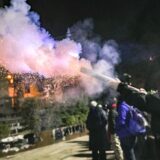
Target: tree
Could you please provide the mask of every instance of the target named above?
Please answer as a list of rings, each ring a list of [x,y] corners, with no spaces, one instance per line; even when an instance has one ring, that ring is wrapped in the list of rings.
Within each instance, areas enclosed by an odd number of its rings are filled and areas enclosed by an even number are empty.
[[[71,115],[71,116],[66,117],[66,125],[72,125],[76,124],[76,120],[75,116]]]
[[[4,138],[8,136],[10,132],[10,129],[8,125],[6,124],[4,124],[0,123],[0,138]]]
[[[37,132],[38,131],[40,131],[40,118],[38,114],[38,110],[39,102],[37,99],[29,98],[27,98],[27,100],[26,98],[22,104],[21,111],[21,115],[23,118],[25,122],[29,129],[30,129]]]
[[[8,96],[8,83],[6,79],[0,79],[0,98],[3,98]]]
[[[60,115],[60,117],[62,120],[64,126],[67,125],[75,125],[81,123],[85,123],[88,111],[88,109],[86,103],[87,102],[81,101],[76,102],[78,103],[65,107],[64,107],[60,110],[58,114]]]

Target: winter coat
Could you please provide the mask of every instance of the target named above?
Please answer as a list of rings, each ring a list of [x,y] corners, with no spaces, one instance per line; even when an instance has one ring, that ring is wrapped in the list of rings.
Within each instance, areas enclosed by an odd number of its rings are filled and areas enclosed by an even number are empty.
[[[107,124],[108,118],[106,113],[102,108],[94,107],[95,108],[91,108],[88,115],[86,123],[86,126],[89,131],[89,148],[92,150],[106,150],[108,146],[107,131]]]
[[[117,104],[112,104],[109,109],[108,122],[108,128],[110,135],[111,143],[113,151],[114,149],[115,155],[115,159],[120,160],[124,160],[123,154],[123,150],[122,150],[119,138],[116,133],[116,119],[118,115],[117,108]]]
[[[131,136],[131,133],[129,132],[127,124],[128,120],[129,108],[127,103],[123,101],[124,102],[122,102],[118,105],[117,112],[118,110],[118,115],[116,119],[116,132],[119,137],[122,138],[126,137]]]
[[[143,94],[130,88],[126,85],[122,83],[120,83],[117,90],[121,95],[121,96],[128,104],[133,105],[143,111],[145,111],[151,114],[152,119],[151,120],[151,128],[154,133],[159,134],[160,134],[160,101],[160,96],[157,94]]]
[[[118,115],[117,108],[110,107],[112,108],[109,109],[108,122],[108,128],[110,129],[108,129],[110,133],[111,134],[115,134],[116,130],[115,132],[116,126],[116,118]]]

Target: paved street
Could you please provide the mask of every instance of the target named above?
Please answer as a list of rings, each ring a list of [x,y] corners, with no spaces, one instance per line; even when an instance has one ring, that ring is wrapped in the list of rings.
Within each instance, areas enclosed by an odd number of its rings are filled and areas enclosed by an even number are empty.
[[[40,148],[35,149],[19,153],[15,154],[17,155],[8,156],[4,158],[1,158],[1,160],[7,160],[5,159],[14,160],[91,160],[91,152],[87,149],[88,136],[84,136],[68,141],[60,142],[56,144],[51,145]],[[111,159],[113,160],[113,154],[108,151],[106,152],[107,158],[107,159]]]

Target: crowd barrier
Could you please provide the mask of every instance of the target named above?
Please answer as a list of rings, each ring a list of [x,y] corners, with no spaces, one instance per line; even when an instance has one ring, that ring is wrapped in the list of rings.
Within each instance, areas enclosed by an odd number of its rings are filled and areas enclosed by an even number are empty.
[[[79,125],[68,126],[56,128],[52,130],[53,141],[54,140],[65,140],[67,136],[72,135],[76,133],[81,133],[85,132],[86,128],[85,124],[77,124]]]

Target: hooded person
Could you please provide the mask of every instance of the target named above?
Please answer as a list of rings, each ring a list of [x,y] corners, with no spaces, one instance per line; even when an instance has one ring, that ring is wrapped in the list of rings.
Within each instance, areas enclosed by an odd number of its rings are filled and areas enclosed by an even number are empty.
[[[106,156],[105,152],[108,148],[107,130],[107,126],[108,118],[106,113],[103,109],[101,105],[97,105],[99,104],[95,101],[91,101],[90,106],[90,110],[88,114],[86,124],[87,128],[89,131],[89,148],[92,152],[92,156],[93,160],[106,160]]]

